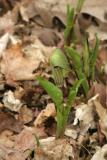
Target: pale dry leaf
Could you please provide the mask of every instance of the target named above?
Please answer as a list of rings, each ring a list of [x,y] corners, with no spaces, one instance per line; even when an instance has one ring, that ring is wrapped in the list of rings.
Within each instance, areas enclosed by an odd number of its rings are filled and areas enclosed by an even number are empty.
[[[88,104],[80,104],[78,107],[77,105],[75,117],[73,124],[74,125],[78,125],[78,120],[79,122],[80,125],[79,125],[81,129],[81,131],[84,135],[88,130],[89,128],[93,128],[94,126],[94,119],[93,106]]]
[[[40,140],[40,143],[42,147],[41,149],[40,147],[41,151],[41,155],[39,151],[38,153],[38,146],[35,151],[36,152],[35,156],[36,160],[51,160],[49,159],[58,160],[69,160],[69,157],[75,158],[74,157],[73,147],[70,144],[66,139],[59,139],[55,140],[54,137],[49,137],[51,138],[47,138],[45,141],[45,138],[43,143],[43,140]]]
[[[33,113],[31,109],[29,109],[25,104],[20,110],[19,119],[25,124],[31,122],[33,118]]]
[[[10,153],[6,155],[6,156],[5,160],[26,160],[29,156],[31,154],[31,150],[26,150],[25,152],[16,150],[12,150],[14,151]]]
[[[15,149],[20,151],[24,151],[23,152],[27,150],[31,150],[34,149],[35,145],[37,144],[36,139],[36,135],[38,137],[42,137],[42,138],[46,136],[46,134],[44,132],[43,127],[42,129],[40,128],[41,129],[37,128],[29,127],[25,127],[23,131],[16,137],[15,142]]]
[[[66,128],[65,131],[65,133],[64,134],[68,137],[70,137],[76,140],[78,136],[78,131],[74,129],[70,128]]]
[[[5,33],[0,39],[0,58],[2,56],[3,52],[6,48],[9,40],[9,33]]]
[[[4,73],[7,80],[8,81],[26,80],[33,79],[35,75],[34,73],[33,75],[33,71],[34,71],[37,66],[38,68],[39,62],[35,59],[31,60],[27,57],[24,57],[20,46],[19,46],[16,45],[11,48],[5,51],[4,56],[3,54],[3,59],[1,63],[1,69],[2,73]]]
[[[38,68],[41,63],[45,63],[45,62],[49,61],[49,58],[52,53],[53,49],[56,49],[53,47],[45,47],[37,38],[34,43],[29,46],[27,46],[23,48],[19,45],[14,45],[10,48],[5,51],[3,55],[3,58],[0,65],[1,65],[1,72],[4,74],[7,81],[7,83],[11,83],[12,81],[27,80],[31,80],[35,79],[35,76],[39,74],[34,72],[37,70],[35,69],[39,69]]]
[[[7,91],[9,92],[5,92],[3,99],[4,107],[5,107],[12,111],[19,112],[21,108],[22,104],[23,105],[20,100],[15,98],[14,93],[11,91]]]
[[[95,106],[97,113],[99,117],[99,120],[101,131],[106,137],[107,139],[107,109],[104,108],[98,100],[94,100],[93,102]]]
[[[107,152],[107,145],[106,143],[103,147],[98,149],[91,159],[92,160],[106,160]]]
[[[100,69],[102,68],[100,67],[105,67],[103,66],[107,65],[107,49],[104,47],[102,47],[99,52],[97,62],[97,69],[101,68]]]
[[[42,110],[34,122],[34,125],[35,127],[42,126],[45,121],[50,117],[54,117],[55,119],[56,114],[55,105],[53,103],[49,103],[44,110]]]
[[[7,131],[2,132],[2,134],[0,136],[0,144],[5,144],[6,147],[11,147],[9,148],[14,147],[14,141],[11,140],[11,136],[12,135],[8,136],[4,133]],[[8,130],[8,132],[9,132],[9,131]]]
[[[19,152],[13,152],[11,153],[6,155],[6,159],[4,160],[26,160],[27,156],[26,158],[23,153]]]
[[[27,16],[26,10],[22,5],[20,8],[20,13],[22,17],[23,20],[27,22],[29,21],[28,14]]]
[[[18,5],[15,7],[14,8],[12,11],[8,11],[6,14],[1,17],[0,18],[0,33],[2,34],[4,32],[8,32],[13,33],[15,24],[16,24],[18,17]]]
[[[90,90],[88,94],[89,99],[90,98],[97,94],[99,94],[99,97],[98,98],[100,103],[105,107],[106,107],[106,99],[107,95],[106,90],[106,86],[104,84],[100,83],[94,83]]]
[[[8,12],[7,12],[4,16],[0,18],[0,31],[4,30],[8,30],[7,31],[14,26],[15,23],[12,21],[12,17],[10,16],[12,16],[10,11]]]
[[[0,159],[2,160],[6,159],[6,157],[9,153],[14,152],[14,149],[10,147],[5,146],[5,144],[3,145],[4,144],[0,144]]]
[[[16,138],[15,145],[15,149],[22,151],[28,150],[28,149],[32,150],[34,147],[36,143],[36,138],[35,137],[36,133],[35,130],[29,127],[25,128]]]
[[[107,77],[107,64],[106,63],[104,70]],[[107,92],[107,91],[106,90],[106,92]],[[107,104],[107,103],[106,102],[106,104]]]
[[[95,26],[92,25],[86,30],[89,34],[89,39],[91,40],[95,39],[95,34],[97,34],[98,38],[103,41],[104,40],[106,40],[107,38],[107,32],[106,32]],[[106,24],[105,28],[107,26]]]
[[[33,18],[35,16],[36,12],[34,4],[34,2],[35,1],[31,0],[29,4],[29,0],[25,0],[27,1],[22,1],[19,6],[19,11],[21,16],[24,21],[28,22],[30,18]]]

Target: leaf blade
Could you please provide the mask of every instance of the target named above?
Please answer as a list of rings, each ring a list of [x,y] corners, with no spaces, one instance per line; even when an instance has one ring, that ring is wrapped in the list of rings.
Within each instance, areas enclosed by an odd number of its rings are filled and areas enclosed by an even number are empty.
[[[61,90],[56,86],[52,83],[45,79],[41,77],[38,77],[37,80],[38,80],[40,84],[51,97],[53,101],[56,105],[56,107],[60,106],[62,104],[63,100],[63,95]]]

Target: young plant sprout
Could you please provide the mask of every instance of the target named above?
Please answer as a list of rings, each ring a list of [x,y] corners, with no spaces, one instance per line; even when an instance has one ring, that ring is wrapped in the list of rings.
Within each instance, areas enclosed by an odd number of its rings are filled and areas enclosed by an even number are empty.
[[[50,57],[50,62],[52,69],[52,74],[55,82],[57,86],[62,87],[64,83],[64,79],[67,77],[70,70],[69,63],[66,56],[61,50],[62,49],[56,49],[53,54],[51,58]],[[73,43],[75,40],[75,33],[74,31],[75,23],[77,19],[78,15],[80,12],[84,2],[84,0],[78,0],[78,2],[75,10],[74,8],[73,8],[68,5],[67,10],[67,23],[66,28],[64,32],[65,45],[69,46],[72,40]],[[88,90],[88,86],[86,83],[86,90]],[[82,76],[80,75],[81,77],[85,77],[82,75]]]
[[[82,86],[84,90],[85,95],[87,95],[87,94],[89,90],[89,81],[92,80],[93,82],[94,78],[95,66],[98,52],[99,44],[99,40],[96,35],[96,42],[94,48],[90,48],[89,45],[88,39],[86,37],[84,44],[84,49],[82,57],[78,52],[77,50],[76,50],[72,47],[65,47],[66,53],[69,58],[72,59],[73,63],[73,68],[74,68],[76,73],[78,77],[78,79],[84,79],[83,83],[82,81]]]
[[[74,30],[76,22],[77,19],[80,13],[85,0],[78,0],[77,5],[75,10],[73,7],[72,7],[68,5],[67,8],[67,21],[66,28],[64,32],[64,35],[65,45],[70,46],[71,41],[73,44],[76,40],[75,31]]]
[[[74,33],[74,25],[79,13],[80,13],[84,0],[78,0],[77,6],[75,10],[72,8],[68,6],[67,13],[67,25],[64,33],[65,43],[64,52],[60,49],[55,49],[50,59],[50,64],[52,68],[52,75],[56,84],[56,85],[41,77],[38,77],[37,80],[38,80],[40,84],[50,96],[53,101],[55,104],[56,110],[57,126],[56,137],[59,138],[63,136],[64,134],[65,128],[67,124],[68,117],[73,103],[75,99],[80,86],[82,86],[84,91],[84,93],[86,96],[89,90],[89,81],[94,79],[95,65],[98,52],[99,42],[99,41],[96,35],[96,42],[94,47],[90,49],[89,43],[87,38],[85,38],[83,49],[83,54],[80,55],[77,50],[73,47],[70,46],[71,41],[71,37],[73,37]],[[73,65],[72,65],[74,69],[78,79],[70,89],[69,92],[66,102],[64,100],[63,93],[61,89],[59,87],[63,86],[64,82],[64,80],[68,75],[71,69],[70,68],[70,64],[68,60],[68,58],[72,60]]]
[[[50,63],[52,70],[52,74],[55,82],[57,86],[61,87],[62,85],[63,87],[64,82],[64,78],[65,78],[67,77],[70,70],[70,68],[67,58],[63,52],[61,51],[62,50],[57,48],[53,53],[53,54],[50,59]]]
[[[37,78],[40,84],[50,96],[53,101],[54,102],[56,107],[56,111],[57,115],[56,114],[57,120],[57,126],[56,137],[59,138],[63,136],[64,134],[65,128],[67,124],[68,117],[73,103],[76,97],[78,90],[80,86],[83,81],[82,79],[77,81],[77,82],[74,83],[73,87],[70,88],[70,89],[66,103],[64,105],[64,100],[62,91],[57,86],[45,79],[41,77],[39,77]]]

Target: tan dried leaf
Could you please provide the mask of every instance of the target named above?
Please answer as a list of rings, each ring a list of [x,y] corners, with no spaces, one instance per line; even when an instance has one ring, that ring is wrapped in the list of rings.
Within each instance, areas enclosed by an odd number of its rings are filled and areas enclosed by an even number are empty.
[[[4,52],[2,60],[0,66],[1,64],[1,72],[4,74],[8,84],[9,83],[16,81],[23,80],[31,80],[35,79],[35,76],[39,74],[34,72],[38,69],[39,65],[48,61],[50,56],[52,53],[53,49],[56,49],[53,47],[45,47],[37,38],[34,43],[34,44],[29,45],[24,48],[17,44],[12,46],[12,47],[8,49]]]
[[[92,160],[105,160],[106,159],[107,151],[107,144],[106,144],[101,148],[97,149],[96,153],[95,153],[91,159]]]
[[[33,113],[31,109],[27,108],[27,106],[25,104],[20,110],[19,119],[25,124],[30,122],[31,120],[32,122],[33,117]]]
[[[53,103],[49,103],[51,104],[48,104],[44,110],[42,110],[34,122],[35,127],[41,126],[49,117],[55,117],[56,115],[55,105]]]
[[[99,120],[101,131],[106,137],[107,139],[107,109],[104,108],[98,100],[94,100],[93,102],[95,106],[97,113],[99,117]]]

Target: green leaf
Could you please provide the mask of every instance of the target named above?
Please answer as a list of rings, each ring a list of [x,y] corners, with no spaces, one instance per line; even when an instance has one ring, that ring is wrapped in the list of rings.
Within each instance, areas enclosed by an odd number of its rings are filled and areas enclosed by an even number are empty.
[[[96,37],[96,43],[94,48],[91,53],[90,60],[90,75],[92,80],[94,80],[94,78],[95,66],[96,62],[98,53],[99,45],[100,42],[97,36]]]
[[[78,0],[77,6],[76,9],[77,13],[81,13],[80,12],[83,6],[85,0]]]
[[[62,112],[59,111],[59,108],[57,111],[57,130],[56,134],[57,138],[61,138],[59,137],[63,136],[65,128],[64,118]],[[63,106],[59,107],[63,109]]]
[[[62,107],[64,108],[63,111],[62,116],[63,114],[62,118],[63,116],[63,120],[61,121],[63,121],[62,125],[63,123],[63,127],[64,129],[67,123],[68,117],[73,103],[76,97],[78,90],[80,86],[83,81],[83,79],[81,80],[79,80],[74,83],[73,87],[70,88],[70,90],[67,100],[66,106]]]
[[[90,53],[89,46],[88,38],[86,37],[85,36],[84,45],[83,58],[83,64],[84,72],[87,78],[88,76],[89,78],[89,57]]]
[[[50,64],[55,67],[60,67],[64,69],[69,70],[70,69],[68,61],[66,56],[65,55],[61,50],[61,49],[58,48],[54,50],[56,51],[53,52],[53,54],[50,59]]]
[[[81,57],[78,52],[74,49],[70,47],[66,47],[66,52],[68,57],[72,59],[73,63],[73,68],[74,66],[75,71],[77,74],[79,80],[82,79],[84,79],[83,83],[82,81],[82,86],[84,90],[86,96],[88,91],[89,91],[89,87],[88,83],[87,78],[84,73],[83,70],[83,66]]]
[[[69,37],[70,33],[73,28],[74,24],[74,8],[73,8],[68,5],[67,8],[67,23],[66,28],[64,32],[64,37],[65,43],[66,43]]]
[[[40,144],[39,138],[36,134],[35,136],[37,145],[39,148]]]
[[[61,90],[56,86],[52,83],[45,79],[41,77],[38,77],[37,80],[38,80],[40,84],[51,97],[53,101],[56,105],[56,107],[60,106],[62,104],[63,100],[63,95]]]
[[[65,49],[67,56],[73,60],[74,64],[76,69],[81,69],[82,71],[82,67],[83,65],[82,64],[81,57],[78,52],[74,49],[70,47],[65,47]]]
[[[84,80],[85,79],[81,79],[77,81],[76,81],[73,86],[73,87],[70,88],[70,90],[67,101],[67,106],[71,106],[75,99],[80,86]]]

